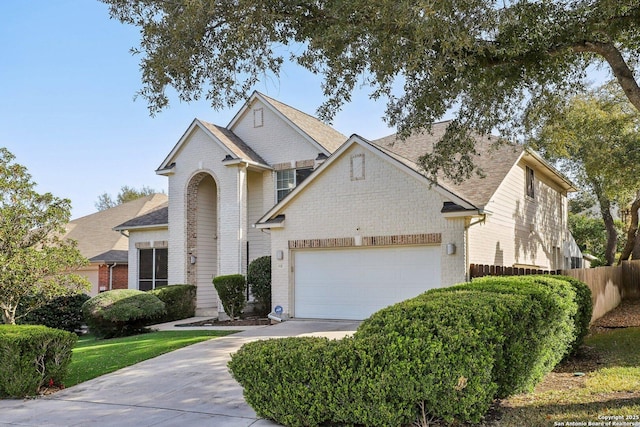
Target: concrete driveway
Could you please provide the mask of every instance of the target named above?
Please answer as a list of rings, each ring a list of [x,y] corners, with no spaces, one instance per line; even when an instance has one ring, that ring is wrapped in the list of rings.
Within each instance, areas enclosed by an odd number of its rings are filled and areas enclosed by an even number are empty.
[[[264,427],[277,425],[272,422],[258,418],[244,400],[241,387],[230,375],[226,366],[231,354],[238,350],[246,342],[273,337],[300,336],[323,336],[338,338],[351,333],[357,329],[359,322],[351,321],[317,321],[294,320],[275,325],[250,329],[237,334],[192,345],[80,384],[46,397],[29,400],[0,400],[0,426],[167,426]],[[170,324],[162,329],[172,329]]]

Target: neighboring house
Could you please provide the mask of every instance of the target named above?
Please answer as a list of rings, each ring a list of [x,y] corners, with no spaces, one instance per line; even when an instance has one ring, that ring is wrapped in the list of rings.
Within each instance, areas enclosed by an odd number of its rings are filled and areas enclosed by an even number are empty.
[[[94,296],[103,291],[128,287],[128,239],[118,231],[114,231],[113,227],[133,217],[147,212],[166,202],[168,197],[164,194],[154,194],[70,221],[66,226],[66,232],[63,238],[77,240],[78,248],[83,256],[89,259],[90,264],[78,272],[83,275],[91,282],[90,295]]]
[[[167,249],[168,284],[189,283],[197,286],[197,313],[204,315],[216,315],[221,308],[212,281],[214,276],[238,273],[245,273],[249,262],[258,257],[271,254],[269,234],[251,226],[293,188],[305,180],[319,163],[323,161],[345,141],[346,137],[315,118],[259,93],[255,92],[225,128],[195,119],[159,167],[156,173],[168,177],[169,200],[167,223],[150,225],[122,224],[116,228],[129,233],[129,287],[139,289],[147,287],[140,275],[140,255],[146,250],[153,249],[156,257]],[[154,258],[158,269],[162,258]],[[152,281],[151,287],[159,286]]]
[[[447,122],[433,125],[433,135],[423,134],[399,142],[393,136],[370,142],[355,134],[306,181],[258,220],[257,227],[270,230],[273,260],[272,303],[282,306],[285,315],[303,318],[363,319],[384,306],[412,297],[428,289],[452,285],[467,280],[470,263],[553,270],[571,267],[574,243],[567,226],[567,193],[575,190],[571,182],[534,152],[519,146],[492,147],[490,138],[478,138],[476,164],[484,171],[485,177],[474,176],[458,185],[440,177],[436,184],[424,176],[416,163],[419,156],[428,151],[446,128]]]
[[[552,269],[571,267],[573,257],[580,257],[567,226],[567,193],[575,190],[570,182],[533,151],[504,144],[492,151],[490,138],[479,138],[479,154],[476,159],[486,177],[475,176],[459,185],[442,178],[432,183],[415,163],[443,133],[448,123],[434,124],[433,133],[416,136],[404,142],[396,140],[394,135],[371,143],[355,134],[349,139],[313,117],[259,93],[255,92],[225,128],[195,119],[155,173],[169,177],[169,206],[119,225],[116,230],[129,234],[129,288],[148,289],[166,284],[189,283],[197,285],[197,313],[214,316],[221,308],[212,281],[214,276],[246,272],[249,261],[264,255],[272,255],[272,304],[282,306],[285,315],[302,318],[329,318],[362,319],[380,308],[435,287],[447,286],[467,280],[470,263]]]

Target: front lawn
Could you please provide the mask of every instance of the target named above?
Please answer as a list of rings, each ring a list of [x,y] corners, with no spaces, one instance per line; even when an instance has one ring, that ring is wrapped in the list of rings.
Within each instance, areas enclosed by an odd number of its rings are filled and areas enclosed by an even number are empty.
[[[69,372],[64,385],[69,387],[114,371],[189,345],[234,333],[236,331],[192,330],[185,331],[159,331],[127,337],[99,340],[90,335],[80,337],[74,349],[71,363],[69,367]]]
[[[494,417],[487,425],[504,426],[525,426],[538,427],[580,425],[621,425],[640,426],[640,327],[601,331],[586,338],[580,354],[557,367],[553,373],[549,374],[533,393],[517,395],[503,401]]]

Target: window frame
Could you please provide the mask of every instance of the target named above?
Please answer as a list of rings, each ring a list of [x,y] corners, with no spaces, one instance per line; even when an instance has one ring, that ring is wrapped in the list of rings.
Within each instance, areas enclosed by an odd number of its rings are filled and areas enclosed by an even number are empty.
[[[535,173],[534,169],[528,166],[525,166],[525,193],[527,197],[532,200],[535,200]]]
[[[301,183],[309,177],[313,171],[313,167],[308,167],[304,168],[296,168],[277,170],[275,177],[275,189],[276,203],[279,203],[283,199]],[[285,172],[288,175],[286,181],[281,177]],[[286,186],[280,184],[284,184],[286,182]]]
[[[140,248],[138,251],[138,261],[137,284],[138,290],[146,291],[156,289],[168,285],[168,248]],[[151,254],[151,277],[141,277],[143,272],[143,254],[148,254],[149,251]],[[144,266],[148,268],[144,268],[146,274],[149,266]],[[151,286],[141,286],[143,283]]]

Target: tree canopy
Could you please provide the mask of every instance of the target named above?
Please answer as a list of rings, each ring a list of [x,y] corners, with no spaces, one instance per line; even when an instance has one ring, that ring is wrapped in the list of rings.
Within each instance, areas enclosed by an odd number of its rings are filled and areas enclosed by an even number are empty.
[[[98,211],[102,211],[136,199],[157,193],[157,191],[147,186],[143,186],[142,188],[138,189],[124,185],[122,187],[115,200],[106,192],[98,196],[98,199],[95,206]]]
[[[326,101],[319,109],[320,117],[328,120],[349,100],[355,87],[369,87],[371,98],[387,100],[385,119],[404,136],[427,129],[453,107],[457,110],[455,121],[434,151],[424,158],[423,166],[429,173],[442,164],[459,165],[454,177],[462,180],[472,172],[469,160],[474,148],[469,130],[486,133],[496,130],[509,139],[533,128],[530,112],[548,108],[567,94],[573,94],[586,83],[588,66],[606,65],[634,107],[640,110],[640,88],[637,82],[637,60],[640,55],[640,0],[544,0],[540,1],[450,0],[324,0],[320,1],[188,0],[101,0],[110,6],[110,16],[141,28],[141,43],[133,52],[141,55],[142,87],[139,94],[148,101],[152,115],[169,105],[168,87],[175,89],[183,102],[206,97],[214,108],[226,108],[247,97],[251,88],[265,76],[279,78],[283,63],[289,60],[321,76]]]
[[[626,225],[626,244],[620,259],[628,259],[634,249],[638,234],[638,209],[640,205],[640,185],[638,181],[636,164],[640,163],[640,112],[632,106],[616,85],[608,84],[600,88],[568,99],[552,114],[547,114],[541,121],[541,127],[535,138],[531,140],[533,146],[544,152],[546,156],[558,162],[561,168],[570,174],[584,190],[590,191],[597,199],[607,234],[607,246],[605,252],[606,263],[610,265],[614,262],[617,245],[618,233],[614,224],[613,207],[630,211],[629,220]],[[640,252],[635,251],[634,258],[640,257]]]
[[[35,191],[35,185],[25,167],[14,162],[15,157],[5,148],[0,148],[0,311],[4,323],[15,323],[17,307],[22,303],[27,303],[21,312],[25,315],[49,299],[54,297],[88,289],[89,281],[73,272],[88,262],[78,251],[75,242],[60,239],[70,218],[71,207],[69,200],[57,198],[50,193],[40,194]]]

